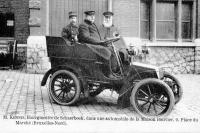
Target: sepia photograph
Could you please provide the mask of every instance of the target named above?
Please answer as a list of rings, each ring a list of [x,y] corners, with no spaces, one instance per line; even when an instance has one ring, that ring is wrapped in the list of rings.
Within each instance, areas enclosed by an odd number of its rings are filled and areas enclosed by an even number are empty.
[[[34,133],[81,133],[131,133],[135,132],[142,133],[200,133],[200,0],[0,0],[0,128],[2,133],[21,133],[25,132]]]

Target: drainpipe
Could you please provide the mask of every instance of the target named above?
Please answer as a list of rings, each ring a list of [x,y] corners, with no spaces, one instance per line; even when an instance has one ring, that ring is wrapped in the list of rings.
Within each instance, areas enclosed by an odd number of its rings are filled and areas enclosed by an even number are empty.
[[[112,3],[113,5],[113,0],[109,0],[107,1],[108,3],[108,11],[111,11],[112,13],[112,7],[113,7]]]

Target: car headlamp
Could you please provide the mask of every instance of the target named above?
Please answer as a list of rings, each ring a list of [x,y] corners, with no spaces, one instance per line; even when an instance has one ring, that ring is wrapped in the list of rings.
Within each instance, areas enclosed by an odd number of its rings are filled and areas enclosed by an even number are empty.
[[[159,68],[157,71],[157,74],[159,79],[163,78],[164,74],[164,71],[163,70]]]
[[[158,78],[159,79],[163,78],[164,74],[164,71],[161,69],[157,67],[156,69],[156,73]]]

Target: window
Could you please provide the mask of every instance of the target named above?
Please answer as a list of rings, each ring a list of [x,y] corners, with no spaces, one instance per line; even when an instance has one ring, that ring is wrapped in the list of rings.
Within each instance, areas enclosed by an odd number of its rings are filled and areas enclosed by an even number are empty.
[[[148,3],[151,3],[145,0],[142,0],[141,3],[141,11],[140,9],[141,13],[141,23],[140,25],[141,31],[140,35],[141,33],[141,38],[146,39],[150,39],[150,4]]]
[[[176,36],[175,34],[176,32],[176,14],[175,9],[176,11],[175,7],[175,3],[163,2],[158,2],[156,6],[156,30],[157,40],[175,40]]]
[[[182,2],[182,38],[185,39],[191,39],[191,35],[192,29],[191,31],[192,27],[191,29],[192,25],[192,4],[188,2],[184,2],[183,4]]]
[[[0,13],[0,37],[14,37],[14,14],[12,13]]]
[[[180,39],[184,41],[187,40],[191,40],[194,35],[192,34],[194,29],[192,29],[193,21],[193,16],[192,11],[194,7],[193,1],[191,0],[187,1],[187,0],[182,1],[181,4],[177,2],[179,1],[177,0],[141,0],[140,5],[140,35],[142,39],[155,40],[159,41],[162,40],[173,41],[180,40]],[[178,16],[181,15],[181,17]]]

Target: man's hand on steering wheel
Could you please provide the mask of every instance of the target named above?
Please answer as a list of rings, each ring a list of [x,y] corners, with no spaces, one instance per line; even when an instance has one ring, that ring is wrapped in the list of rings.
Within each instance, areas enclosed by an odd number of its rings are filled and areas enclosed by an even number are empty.
[[[108,47],[108,45],[109,44],[105,43],[105,41],[100,41],[99,45],[103,46]]]
[[[119,37],[114,37],[116,38],[111,38],[104,41],[102,41],[101,40],[100,45],[108,47],[112,42],[115,42],[119,40],[121,38]]]

